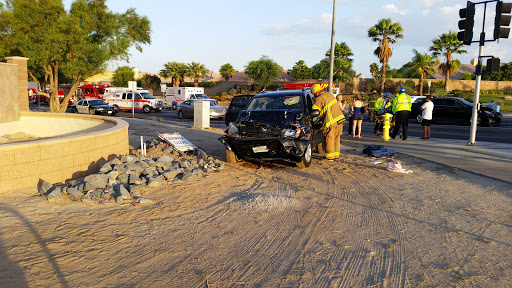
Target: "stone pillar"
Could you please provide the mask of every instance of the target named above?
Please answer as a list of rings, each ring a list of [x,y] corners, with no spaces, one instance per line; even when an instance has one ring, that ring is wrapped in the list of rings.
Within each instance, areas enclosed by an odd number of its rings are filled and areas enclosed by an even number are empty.
[[[0,124],[9,122],[18,121],[20,118],[19,103],[18,95],[19,91],[18,86],[17,69],[17,65],[8,63],[0,63]],[[3,132],[0,126],[0,133]]]
[[[18,91],[19,89],[18,97],[19,111],[29,111],[28,90],[28,79],[27,64],[28,58],[16,56],[11,57],[6,57],[7,63],[14,64],[18,65]]]

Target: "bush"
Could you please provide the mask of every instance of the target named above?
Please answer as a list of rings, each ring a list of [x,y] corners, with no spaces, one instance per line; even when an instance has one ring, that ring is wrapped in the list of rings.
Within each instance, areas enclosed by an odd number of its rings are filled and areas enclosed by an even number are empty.
[[[364,84],[364,91],[366,92],[379,91],[380,89],[380,81],[377,80],[377,79],[371,78],[373,79],[367,79]]]
[[[228,99],[228,95],[226,94],[224,95],[222,95],[218,98],[220,98],[220,101],[226,101]],[[225,93],[224,91],[223,93]]]
[[[221,101],[221,97],[220,96],[216,96],[212,99],[214,99],[218,102]]]
[[[352,94],[355,86],[353,82],[351,81],[345,84],[345,86],[344,93],[348,94]],[[341,89],[340,92],[341,94]]]
[[[237,89],[236,89],[233,88],[229,90],[228,94],[232,96],[237,94]]]
[[[472,74],[468,72],[465,72],[461,74],[461,80],[472,80]]]
[[[444,88],[443,86],[443,88],[435,87],[431,87],[431,95],[435,97],[440,97],[446,95],[447,93]]]
[[[384,90],[393,94],[394,94],[398,93],[399,87],[399,83],[395,84],[395,82],[389,79],[386,79],[384,86]]]

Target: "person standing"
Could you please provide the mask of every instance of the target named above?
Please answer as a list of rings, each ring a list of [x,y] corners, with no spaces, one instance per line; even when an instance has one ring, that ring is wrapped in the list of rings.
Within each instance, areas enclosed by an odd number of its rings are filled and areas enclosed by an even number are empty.
[[[375,108],[377,99],[378,99],[382,98],[378,96],[376,91],[373,91],[371,95],[369,96],[368,105],[369,121],[375,121],[376,115],[375,115],[377,110]]]
[[[346,106],[346,100],[343,100],[343,96],[340,94],[338,94],[336,98],[338,102],[338,104],[342,112],[343,114]],[[343,123],[339,124],[341,125],[341,135],[343,135],[342,130],[343,132]]]
[[[381,117],[385,114],[388,109],[392,106],[392,104],[390,100],[391,95],[389,92],[385,92],[383,97],[382,95],[379,99],[378,98],[375,104],[375,110],[378,116]],[[374,127],[374,134],[382,133],[383,129],[383,120],[379,121],[376,121],[376,123]]]
[[[352,134],[354,138],[361,138],[361,129],[363,117],[363,106],[362,97],[360,93],[356,98],[354,102],[352,104],[351,109],[353,122],[352,127]],[[358,131],[356,135],[356,127]]]
[[[407,140],[408,134],[408,121],[410,117],[410,114],[412,103],[410,96],[406,94],[406,90],[403,86],[399,90],[399,95],[393,99],[392,110],[393,114],[395,114],[395,126],[391,135],[390,136],[393,140],[399,132],[402,126],[402,140]]]
[[[429,96],[426,96],[426,102],[421,106],[422,116],[422,124],[424,132],[424,136],[419,139],[430,139],[430,128],[432,119],[432,115],[434,107],[434,105],[431,99],[431,95],[427,95]]]
[[[324,137],[325,159],[332,161],[339,158],[340,152],[340,138],[342,130],[342,124],[345,120],[345,118],[336,99],[332,93],[324,91],[325,87],[323,87],[318,84],[314,84],[311,88],[311,92],[315,97],[315,102],[312,109],[318,109],[320,113],[319,117],[322,121],[324,130],[325,130]]]

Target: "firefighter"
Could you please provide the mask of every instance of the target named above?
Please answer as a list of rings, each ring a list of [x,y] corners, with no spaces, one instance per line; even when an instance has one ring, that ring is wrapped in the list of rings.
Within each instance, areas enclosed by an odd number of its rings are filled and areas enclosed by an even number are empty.
[[[340,138],[343,126],[341,125],[346,121],[336,99],[332,93],[324,91],[325,88],[318,84],[314,84],[311,88],[311,92],[315,97],[315,102],[312,109],[317,109],[321,112],[319,118],[323,121],[324,135],[324,139],[325,159],[332,161],[335,159],[339,159],[340,153]]]
[[[392,133],[390,137],[394,139],[399,132],[401,125],[402,127],[402,140],[406,140],[408,135],[408,121],[410,117],[411,108],[412,104],[411,97],[406,93],[406,89],[402,86],[399,90],[399,95],[393,99],[392,110],[393,114],[395,114],[395,126]]]
[[[375,110],[378,118],[385,114],[387,109],[392,106],[392,104],[390,100],[391,95],[389,92],[385,92],[383,98],[382,96],[378,99],[377,100],[375,104]],[[382,132],[383,124],[382,118],[379,119],[381,120],[376,120],[376,123],[374,127],[374,134],[380,135],[379,134],[379,132]]]
[[[377,99],[380,99],[376,91],[373,91],[371,95],[369,97],[368,103],[369,121],[374,121],[375,119],[375,112],[379,110],[376,110],[375,108]]]

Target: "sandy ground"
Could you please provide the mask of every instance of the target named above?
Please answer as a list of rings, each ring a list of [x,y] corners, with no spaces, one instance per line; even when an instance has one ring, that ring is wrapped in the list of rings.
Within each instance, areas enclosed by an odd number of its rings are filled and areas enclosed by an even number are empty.
[[[362,147],[354,142],[342,142],[343,161],[323,162],[316,158],[310,168],[302,170],[285,165],[259,165],[251,163],[227,165],[225,171],[204,177],[193,183],[167,185],[163,188],[146,190],[145,195],[155,201],[152,205],[90,205],[78,203],[50,204],[32,191],[20,191],[0,196],[0,287],[512,287],[512,238],[511,185],[449,167],[402,155],[389,159],[380,159],[382,164],[370,165],[373,160],[362,156]],[[219,130],[198,130],[172,127],[162,123],[152,126],[141,123],[130,123],[131,143],[137,149],[140,135],[153,136],[157,132],[179,132],[212,154],[223,158],[223,146],[215,139],[223,132]],[[386,163],[397,160],[415,173],[409,175],[385,171]]]

